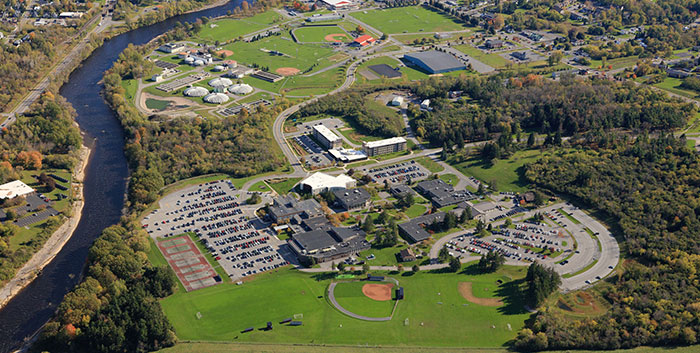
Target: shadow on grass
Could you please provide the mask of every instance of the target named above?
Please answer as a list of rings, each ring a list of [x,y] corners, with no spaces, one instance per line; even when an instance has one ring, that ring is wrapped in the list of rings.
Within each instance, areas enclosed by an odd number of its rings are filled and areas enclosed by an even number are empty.
[[[503,299],[504,305],[498,308],[498,312],[507,315],[514,315],[526,313],[528,312],[525,308],[526,300],[524,293],[519,289],[525,281],[524,279],[517,279],[519,280],[510,281],[500,285],[494,293]]]
[[[314,275],[310,276],[317,281],[323,281],[333,279],[336,277],[337,273],[333,272],[324,272],[320,273],[315,273]]]

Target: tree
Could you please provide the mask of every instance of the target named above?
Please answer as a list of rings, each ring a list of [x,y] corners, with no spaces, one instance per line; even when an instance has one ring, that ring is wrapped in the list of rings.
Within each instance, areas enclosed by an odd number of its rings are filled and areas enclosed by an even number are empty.
[[[256,192],[254,192],[246,201],[247,204],[252,205],[260,203],[262,199],[261,198],[260,194]]]
[[[377,218],[377,222],[381,224],[386,224],[390,216],[387,211],[388,210],[383,210],[379,215]]]
[[[536,308],[543,304],[547,297],[556,290],[561,283],[560,275],[552,268],[546,267],[536,262],[530,265],[525,279],[527,284],[527,293],[528,303],[532,308]]]
[[[458,258],[454,257],[455,256],[450,256],[449,263],[449,270],[452,272],[458,272],[461,267],[461,263]]]
[[[363,26],[359,25],[358,25],[355,30],[357,33],[361,34],[365,33],[365,30]]]
[[[468,221],[472,219],[471,209],[466,207],[460,216],[459,221],[460,224],[464,224],[468,222]]]
[[[416,273],[419,272],[420,268],[418,264],[414,264],[412,267],[412,272]]]
[[[369,264],[365,262],[362,266],[362,272],[363,274],[367,274],[370,270],[370,266]]]
[[[561,51],[557,50],[554,50],[547,59],[548,61],[549,66],[554,66],[561,62],[562,58],[563,60],[564,55]]]
[[[500,14],[498,14],[494,17],[493,22],[493,26],[496,30],[500,30],[504,25],[505,21],[504,22],[504,17]]]
[[[497,270],[501,266],[505,263],[505,258],[502,254],[491,251],[489,251],[486,255],[482,256],[478,263],[478,268],[485,272],[493,272]]]
[[[362,229],[365,233],[369,234],[375,231],[375,226],[370,217],[368,216],[362,224]]]
[[[337,267],[338,271],[343,272],[345,271],[346,265],[344,262],[339,262],[341,263],[338,263]]]
[[[397,270],[400,274],[401,271],[402,273],[404,269],[402,264],[398,264],[397,266]]]
[[[449,259],[451,255],[449,254],[449,250],[445,247],[441,248],[438,255],[438,261],[441,263],[445,263],[450,260]]]
[[[534,146],[536,142],[535,132],[531,132],[528,137],[527,144],[528,147],[530,148]]]

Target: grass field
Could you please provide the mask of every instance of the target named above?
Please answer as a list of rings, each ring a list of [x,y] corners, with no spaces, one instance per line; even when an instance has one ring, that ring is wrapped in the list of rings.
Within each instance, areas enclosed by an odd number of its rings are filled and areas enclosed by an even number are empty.
[[[506,191],[521,192],[526,191],[528,186],[527,182],[520,177],[520,169],[524,164],[534,162],[540,157],[541,153],[539,150],[526,150],[516,152],[509,158],[504,160],[498,159],[494,161],[493,165],[487,165],[478,157],[472,157],[465,161],[460,163],[453,164],[454,167],[467,176],[473,176],[487,183],[496,180],[498,190]]]
[[[653,85],[653,86],[667,91],[682,96],[695,99],[699,96],[699,93],[694,91],[685,89],[680,86],[683,81],[682,79],[667,77],[661,82]]]
[[[316,71],[331,64],[328,58],[334,53],[332,49],[322,47],[318,44],[301,44],[293,42],[291,38],[281,34],[281,36],[273,36],[249,43],[239,41],[225,46],[224,49],[232,50],[234,53],[230,58],[246,65],[250,65],[254,63],[260,66],[267,67],[273,72],[277,69],[283,67],[294,67],[304,72],[312,68]],[[284,56],[274,55],[263,50],[282,52]]]
[[[239,19],[224,19],[216,21],[203,25],[201,30],[197,36],[201,41],[210,42],[218,41],[223,42],[242,36],[246,34],[261,30],[270,26],[283,17],[276,12],[271,10],[251,17]]]
[[[454,46],[454,48],[474,58],[475,59],[495,68],[503,68],[512,63],[512,62],[502,57],[498,54],[488,53],[488,54],[478,49],[466,44],[463,44]]]
[[[292,189],[302,178],[286,178],[288,179],[276,180],[278,179],[272,180],[267,180],[268,184],[280,195],[285,195],[291,191]]]
[[[334,291],[334,295],[338,303],[347,310],[356,314],[369,317],[386,317],[390,316],[394,305],[394,300],[384,301],[379,301],[371,299],[362,293],[362,287],[369,282],[342,282],[337,284]]]
[[[264,352],[291,353],[325,353],[329,352],[358,353],[455,353],[473,352],[478,353],[506,353],[511,351],[505,348],[471,348],[467,351],[463,348],[433,347],[414,347],[406,346],[384,347],[367,347],[332,345],[302,345],[280,344],[230,343],[224,342],[189,342],[185,343],[178,343],[176,346],[159,351],[163,353],[188,353],[192,352],[213,353]],[[626,350],[618,350],[604,351],[608,353],[697,353],[700,349],[700,345],[685,347],[663,347],[659,348],[647,347],[642,347]],[[575,353],[597,353],[601,351],[576,350]],[[569,353],[572,351],[547,351],[551,353]]]
[[[451,17],[417,6],[403,7],[364,12],[357,12],[352,14],[352,16],[387,34],[426,32],[457,31],[464,28],[463,23],[459,22]]]
[[[267,184],[263,181],[259,181],[251,186],[248,191],[263,192],[267,192],[271,191]]]
[[[304,26],[294,30],[294,34],[299,42],[317,42],[324,43],[331,42],[325,39],[326,36],[332,34],[345,34],[342,36],[336,36],[335,39],[342,42],[348,42],[353,38],[348,34],[346,33],[344,29],[336,25],[331,26]]]
[[[501,347],[514,336],[529,315],[523,308],[522,299],[515,291],[519,281],[513,281],[497,287],[496,281],[506,275],[519,279],[525,275],[525,268],[506,267],[495,274],[478,274],[473,265],[459,273],[431,273],[424,271],[411,275],[397,276],[406,293],[406,299],[399,303],[393,320],[385,322],[367,322],[350,318],[340,313],[328,303],[325,297],[330,278],[324,274],[308,274],[289,268],[262,274],[240,286],[230,283],[226,283],[187,293],[179,292],[160,301],[180,340],[199,340],[310,344],[389,345],[463,347]],[[502,297],[506,304],[501,307],[487,307],[469,303],[457,292],[460,281],[471,281],[476,288],[491,288],[490,295]],[[292,327],[276,325],[273,331],[256,331],[245,334],[239,332],[246,327],[262,328],[267,321],[276,322],[296,314],[303,314],[303,327]],[[201,319],[197,319],[196,313],[201,313]]]
[[[613,70],[627,67],[631,67],[635,65],[639,60],[639,56],[631,56],[629,57],[624,57],[613,59],[606,60],[605,67],[601,67],[603,66],[602,60],[591,60],[589,67],[596,69],[597,68],[608,69],[608,66],[612,66]]]
[[[436,173],[440,172],[444,170],[444,167],[430,158],[428,157],[421,157],[415,160],[417,162],[426,168],[432,173]]]
[[[443,174],[439,176],[440,179],[444,181],[444,182],[453,186],[455,186],[457,185],[459,181],[458,177],[454,174],[447,173],[449,174]]]
[[[424,206],[420,204],[414,204],[408,208],[405,212],[406,216],[410,218],[414,218],[420,216],[426,212],[427,208]]]
[[[147,98],[145,102],[146,107],[150,109],[160,110],[164,109],[170,105],[170,101]]]

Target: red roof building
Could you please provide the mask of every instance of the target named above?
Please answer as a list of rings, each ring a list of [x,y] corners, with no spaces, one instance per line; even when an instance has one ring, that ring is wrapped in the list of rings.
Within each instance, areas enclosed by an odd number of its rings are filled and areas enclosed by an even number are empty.
[[[354,44],[364,47],[373,43],[377,40],[376,39],[369,35],[362,35],[354,40]]]

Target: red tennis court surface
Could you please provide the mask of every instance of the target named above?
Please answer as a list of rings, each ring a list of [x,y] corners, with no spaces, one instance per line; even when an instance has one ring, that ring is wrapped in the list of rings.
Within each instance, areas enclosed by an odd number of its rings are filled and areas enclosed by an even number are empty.
[[[157,242],[158,247],[177,276],[187,291],[199,289],[214,285],[220,283],[213,278],[217,275],[215,271],[190,238],[189,236],[184,235],[179,237]]]

